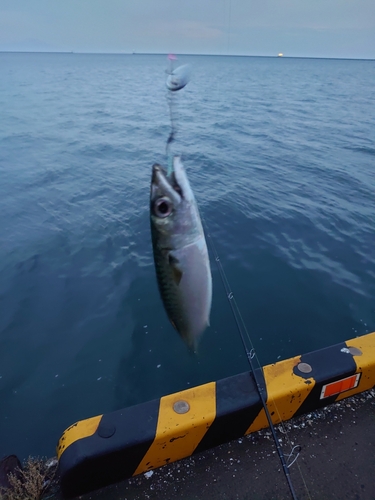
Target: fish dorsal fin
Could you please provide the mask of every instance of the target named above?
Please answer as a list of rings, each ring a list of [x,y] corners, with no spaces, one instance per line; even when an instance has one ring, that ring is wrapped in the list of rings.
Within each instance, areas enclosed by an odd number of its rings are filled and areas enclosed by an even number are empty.
[[[182,278],[183,273],[179,265],[179,260],[170,253],[168,257],[169,263],[171,267],[173,279],[177,286],[180,282]]]

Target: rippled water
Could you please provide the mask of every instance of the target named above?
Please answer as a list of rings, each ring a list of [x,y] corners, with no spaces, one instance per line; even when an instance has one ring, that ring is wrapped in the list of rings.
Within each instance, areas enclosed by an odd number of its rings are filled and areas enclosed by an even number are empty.
[[[214,291],[211,325],[202,338],[198,355],[191,355],[166,318],[156,285],[149,232],[148,203],[151,164],[158,161],[165,164],[165,143],[170,127],[165,85],[165,56],[80,55],[76,54],[4,54],[0,55],[0,404],[0,454],[54,455],[54,447],[63,430],[77,420],[151,399],[161,395],[247,370],[246,359],[217,270],[212,259]],[[263,58],[181,57],[179,63],[191,62],[194,73],[190,84],[175,96],[179,129],[175,152],[181,153],[193,188],[261,362],[265,364],[335,343],[375,330],[375,207],[375,62]]]

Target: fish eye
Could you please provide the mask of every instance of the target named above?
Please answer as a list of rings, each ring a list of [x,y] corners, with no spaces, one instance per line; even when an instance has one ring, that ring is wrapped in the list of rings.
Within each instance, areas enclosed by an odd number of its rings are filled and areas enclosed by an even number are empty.
[[[154,212],[157,217],[164,218],[169,216],[172,212],[173,207],[170,199],[166,197],[162,197],[157,200],[156,201],[154,205]]]

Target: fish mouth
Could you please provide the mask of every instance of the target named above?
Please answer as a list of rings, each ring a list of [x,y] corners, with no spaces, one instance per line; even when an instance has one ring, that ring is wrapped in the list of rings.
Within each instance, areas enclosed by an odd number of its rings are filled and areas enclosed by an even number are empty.
[[[153,199],[159,196],[169,196],[177,206],[181,201],[182,196],[183,198],[182,190],[176,179],[175,175],[173,171],[168,175],[165,169],[159,164],[154,164],[152,168],[151,196],[152,200]]]
[[[158,184],[160,175],[162,175],[166,180],[167,178],[167,174],[164,168],[159,164],[155,163],[152,167],[152,183],[154,184]]]
[[[165,186],[167,182],[171,188],[182,197],[182,189],[176,178],[175,172],[174,168],[170,173],[167,173],[166,169],[159,164],[155,163],[152,168],[152,184],[159,186]],[[174,165],[175,168],[175,162]]]

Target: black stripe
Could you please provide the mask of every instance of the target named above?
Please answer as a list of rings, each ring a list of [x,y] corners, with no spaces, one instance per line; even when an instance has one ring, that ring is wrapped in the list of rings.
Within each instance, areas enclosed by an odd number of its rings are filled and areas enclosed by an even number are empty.
[[[338,395],[320,399],[321,392],[323,385],[331,383],[352,375],[356,373],[356,365],[352,354],[344,351],[348,349],[345,343],[340,344],[306,354],[301,356],[301,362],[309,364],[312,368],[311,373],[301,373],[296,365],[293,370],[296,375],[307,379],[312,377],[315,381],[315,385],[294,416],[296,416],[313,411],[333,403],[336,399]]]
[[[154,440],[156,432],[160,401],[158,399],[146,403],[103,415],[99,427],[94,435],[78,440],[70,445],[63,453],[59,462],[61,481],[61,488],[64,495],[68,497],[78,496],[82,494],[132,476]]]
[[[216,418],[203,438],[196,449],[195,453],[217,446],[228,441],[242,437],[262,409],[262,404],[252,376],[249,371],[235,376],[220,380],[216,384]],[[265,388],[263,383],[264,397],[266,398]]]

